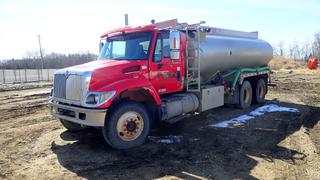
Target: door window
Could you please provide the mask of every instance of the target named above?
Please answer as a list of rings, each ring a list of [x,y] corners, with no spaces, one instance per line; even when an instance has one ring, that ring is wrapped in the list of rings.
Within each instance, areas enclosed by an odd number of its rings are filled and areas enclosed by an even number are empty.
[[[160,62],[162,59],[162,36],[163,35],[159,34],[157,36],[155,49],[153,57],[153,62]]]
[[[169,33],[165,32],[165,33],[158,34],[156,42],[156,45],[153,58],[153,62],[159,62],[163,59],[161,58],[170,58],[170,46]]]
[[[165,33],[161,36],[163,36],[163,57],[166,58],[170,58],[170,46],[169,33]]]

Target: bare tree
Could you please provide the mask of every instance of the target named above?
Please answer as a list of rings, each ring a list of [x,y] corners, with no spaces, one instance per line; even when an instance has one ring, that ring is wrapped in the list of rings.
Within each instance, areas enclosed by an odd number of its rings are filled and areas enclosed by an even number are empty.
[[[35,58],[39,57],[39,52],[37,51],[31,51],[29,50],[25,52],[25,58],[30,59],[37,59]]]
[[[301,46],[301,50],[303,58],[304,61],[308,61],[308,60],[312,55],[312,43],[308,41],[304,41],[306,42],[302,45],[304,46]]]
[[[314,37],[314,41],[312,45],[312,52],[313,56],[318,57],[316,58],[320,58],[320,32],[319,32],[317,33],[316,33]]]
[[[284,42],[283,41],[279,41],[277,45],[279,52],[279,54],[280,56],[284,56]]]
[[[295,59],[295,60],[299,60],[303,59],[301,57],[301,50],[300,45],[297,40],[294,40],[293,44],[290,46],[290,53],[291,57]]]
[[[278,41],[280,42],[274,43],[272,44],[273,50],[275,56],[283,56],[285,55],[284,42],[282,41]]]

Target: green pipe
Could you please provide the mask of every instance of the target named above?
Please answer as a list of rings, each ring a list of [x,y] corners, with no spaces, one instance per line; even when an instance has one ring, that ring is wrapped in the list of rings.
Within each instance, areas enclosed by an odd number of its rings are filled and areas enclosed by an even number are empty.
[[[234,79],[232,85],[232,89],[234,89],[240,77],[241,73],[246,72],[259,72],[267,70],[269,70],[271,69],[267,66],[262,66],[264,67],[252,68],[243,68],[229,72],[226,74],[222,75],[223,78],[225,78],[229,76],[234,75]],[[197,82],[191,82],[188,84],[192,85],[197,84]],[[211,81],[210,79],[209,81],[205,82],[207,83]]]

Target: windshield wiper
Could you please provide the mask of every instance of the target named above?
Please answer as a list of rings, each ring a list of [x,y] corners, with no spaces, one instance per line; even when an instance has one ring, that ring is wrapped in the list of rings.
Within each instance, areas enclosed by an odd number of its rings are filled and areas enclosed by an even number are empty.
[[[125,58],[110,58],[113,60],[128,60]]]

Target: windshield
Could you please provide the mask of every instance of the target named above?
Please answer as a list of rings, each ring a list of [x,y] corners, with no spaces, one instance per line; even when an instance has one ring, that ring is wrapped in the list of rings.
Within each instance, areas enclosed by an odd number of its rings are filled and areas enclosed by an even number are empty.
[[[152,32],[134,32],[136,33],[121,34],[123,35],[114,36],[107,39],[100,53],[98,60],[105,60],[109,59],[118,60],[143,60],[148,59],[149,55],[150,47],[152,36]]]

